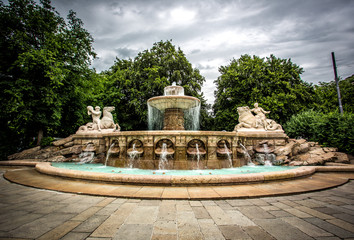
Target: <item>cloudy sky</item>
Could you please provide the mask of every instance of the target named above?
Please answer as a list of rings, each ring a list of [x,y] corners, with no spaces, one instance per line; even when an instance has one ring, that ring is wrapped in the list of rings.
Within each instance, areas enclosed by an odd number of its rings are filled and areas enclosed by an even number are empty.
[[[229,64],[231,59],[236,59],[245,54],[256,55],[262,57],[266,57],[272,54],[279,58],[289,58],[304,69],[303,80],[313,83],[333,81],[334,77],[331,59],[331,51],[335,52],[340,77],[345,78],[354,74],[354,1],[345,0],[199,0],[89,0],[52,0],[52,3],[61,16],[65,17],[70,9],[74,10],[79,18],[83,20],[84,26],[92,35],[95,41],[94,46],[99,58],[92,65],[99,71],[106,70],[113,65],[115,58],[133,58],[140,52],[146,49],[150,49],[155,42],[172,39],[173,44],[180,47],[194,67],[198,68],[206,79],[203,90],[210,104],[214,101],[213,93],[215,89],[213,82],[219,75],[218,67]]]

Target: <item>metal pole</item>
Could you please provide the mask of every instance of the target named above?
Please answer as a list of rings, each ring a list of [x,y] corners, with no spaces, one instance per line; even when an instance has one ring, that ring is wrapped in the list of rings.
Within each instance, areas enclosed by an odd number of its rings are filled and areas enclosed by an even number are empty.
[[[335,57],[334,52],[331,53],[332,57],[332,60],[334,72],[336,85],[338,100],[340,113],[343,114],[343,109],[341,99],[341,97],[339,85],[339,80],[337,74],[337,69]]]

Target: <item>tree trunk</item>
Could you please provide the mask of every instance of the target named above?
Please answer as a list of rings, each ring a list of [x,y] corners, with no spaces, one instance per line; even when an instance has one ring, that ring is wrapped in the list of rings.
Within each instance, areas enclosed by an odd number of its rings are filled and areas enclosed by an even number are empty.
[[[41,129],[38,131],[37,142],[37,146],[39,146],[42,140],[43,136],[43,129]]]

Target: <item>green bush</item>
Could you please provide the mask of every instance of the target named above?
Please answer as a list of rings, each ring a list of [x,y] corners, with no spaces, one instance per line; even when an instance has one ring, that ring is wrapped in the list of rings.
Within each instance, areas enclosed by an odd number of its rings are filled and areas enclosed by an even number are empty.
[[[285,131],[290,138],[303,138],[311,141],[315,141],[324,146],[333,147],[337,147],[341,151],[353,154],[354,152],[354,113],[346,113],[342,115],[336,112],[333,112],[325,114],[317,111],[309,110],[292,116],[286,123],[284,126]]]
[[[43,137],[40,143],[41,147],[43,147],[50,146],[55,139],[52,137]]]

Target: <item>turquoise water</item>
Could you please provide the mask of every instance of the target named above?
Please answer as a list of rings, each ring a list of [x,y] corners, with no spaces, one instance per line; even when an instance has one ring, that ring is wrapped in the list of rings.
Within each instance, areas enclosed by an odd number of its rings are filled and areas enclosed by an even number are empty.
[[[108,173],[125,174],[148,175],[173,175],[177,176],[192,175],[216,175],[239,174],[257,173],[264,172],[272,172],[288,170],[297,168],[298,167],[282,166],[246,166],[235,168],[214,169],[196,170],[151,170],[132,168],[133,169],[125,168],[118,168],[109,166],[105,166],[102,164],[91,164],[69,163],[52,163],[52,166],[55,167],[82,171],[93,172]]]

